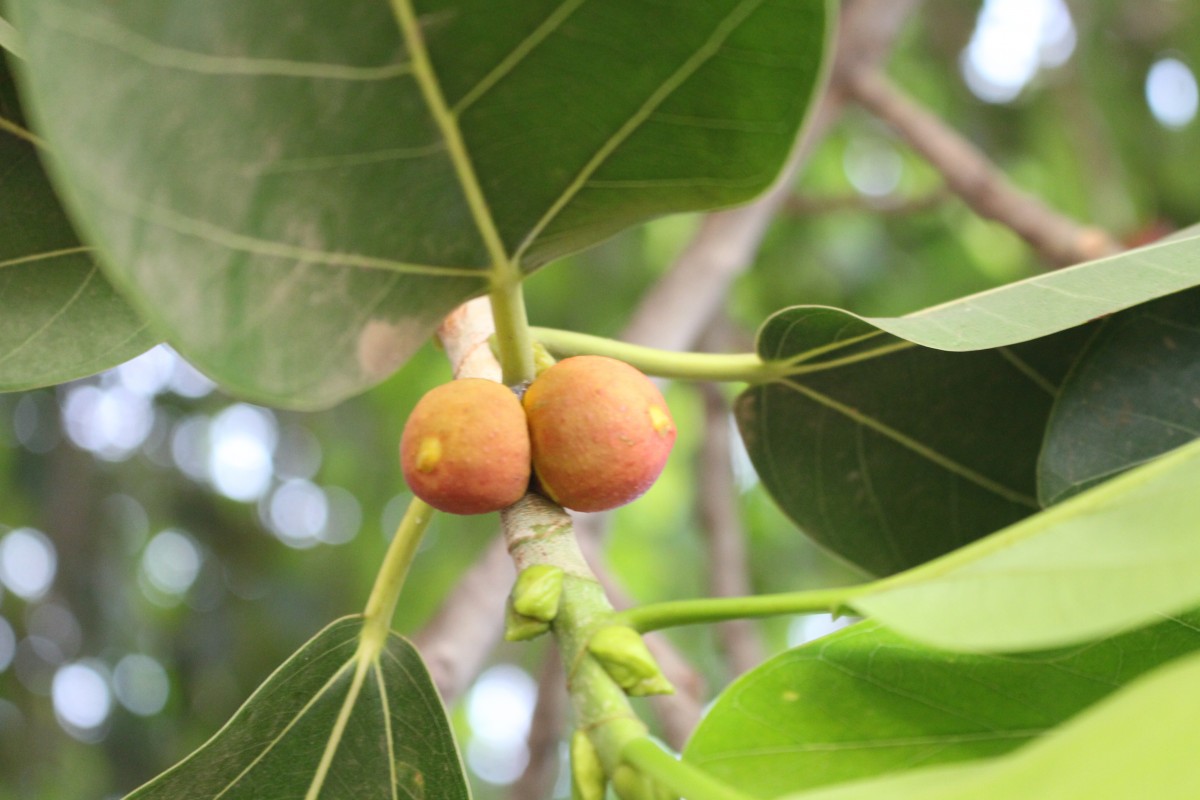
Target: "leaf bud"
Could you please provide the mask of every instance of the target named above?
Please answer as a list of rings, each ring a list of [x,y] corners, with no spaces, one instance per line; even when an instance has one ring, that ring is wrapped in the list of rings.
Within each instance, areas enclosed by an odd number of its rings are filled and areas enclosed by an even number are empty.
[[[562,592],[564,574],[562,568],[544,564],[535,564],[522,570],[516,580],[512,593],[512,606],[518,614],[548,623],[556,617]]]
[[[662,673],[660,668],[639,634],[631,628],[619,625],[611,625],[599,629],[592,636],[588,644],[588,651],[599,661],[611,678],[631,696],[674,693],[674,688]]]
[[[570,744],[572,800],[605,800],[606,776],[597,751],[585,731],[576,729],[573,733]]]
[[[506,641],[524,641],[533,639],[549,631],[550,626],[548,622],[519,614],[513,607],[511,596],[506,604],[506,613],[504,637]]]

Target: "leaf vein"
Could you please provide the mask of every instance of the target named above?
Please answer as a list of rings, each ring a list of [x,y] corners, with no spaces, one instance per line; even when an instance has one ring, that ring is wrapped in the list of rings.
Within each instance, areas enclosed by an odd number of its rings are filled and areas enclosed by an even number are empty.
[[[459,117],[468,108],[506,76],[538,46],[563,24],[586,0],[565,0],[532,32],[521,42],[450,109],[450,113],[455,117]]]
[[[795,381],[785,379],[781,382],[816,402],[841,414],[856,423],[867,427],[952,473],[1011,502],[1036,509],[1040,507],[1033,498],[1010,488],[936,451],[907,435],[832,398]]]
[[[132,58],[153,66],[215,76],[261,76],[358,81],[388,80],[410,74],[413,66],[407,62],[365,66],[237,56],[224,56],[165,46],[106,19],[74,11],[70,14],[56,14],[47,22],[48,26],[68,35],[119,51]]]
[[[716,55],[724,43],[737,29],[765,0],[743,0],[720,22],[707,40],[649,96],[639,109],[602,145],[528,233],[517,250],[514,260],[519,262],[524,253],[550,224],[588,183],[591,177],[608,159],[659,107],[669,97],[706,63]]]

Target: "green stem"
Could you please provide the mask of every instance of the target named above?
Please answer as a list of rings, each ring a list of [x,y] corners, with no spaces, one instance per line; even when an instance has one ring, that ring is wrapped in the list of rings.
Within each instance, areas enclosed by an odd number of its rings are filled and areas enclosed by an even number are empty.
[[[776,379],[787,373],[784,362],[765,362],[755,353],[733,354],[712,354],[677,352],[630,344],[602,337],[555,329],[535,327],[530,329],[534,338],[540,342],[555,356],[563,357],[586,354],[608,356],[628,363],[648,374],[669,378],[692,380],[733,381],[760,383]]]
[[[640,633],[671,627],[739,619],[791,614],[833,612],[850,604],[852,600],[877,588],[877,583],[868,583],[850,587],[742,597],[683,600],[649,604],[619,612],[614,617],[614,622],[629,625]]]
[[[498,359],[502,367],[503,381],[506,385],[513,386],[533,380],[536,374],[531,334],[524,303],[523,288],[520,277],[509,280],[498,281],[489,296],[495,324]]]
[[[634,712],[625,693],[586,648],[592,632],[610,621],[613,609],[578,547],[570,517],[559,507],[536,494],[530,494],[500,514],[508,547],[518,571],[539,564],[554,565],[564,572],[560,605],[552,626],[566,674],[568,692],[574,708],[576,727],[585,731],[595,747],[607,774],[611,775],[621,762],[621,753],[627,741],[646,736],[647,729]]]
[[[414,558],[420,541],[433,516],[433,509],[419,498],[414,498],[409,505],[390,544],[363,613],[365,621],[361,637],[364,648],[381,648],[386,641],[399,596],[407,574]]]
[[[645,736],[627,741],[622,751],[622,759],[627,763],[650,775],[672,791],[693,800],[753,800],[750,796],[737,790],[718,780],[687,762],[679,760]]]

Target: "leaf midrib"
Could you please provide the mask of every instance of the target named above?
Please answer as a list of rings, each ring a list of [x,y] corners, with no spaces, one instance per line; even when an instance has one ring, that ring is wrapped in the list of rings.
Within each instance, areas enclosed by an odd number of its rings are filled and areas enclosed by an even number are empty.
[[[1006,486],[950,458],[876,419],[840,402],[797,381],[785,378],[780,383],[860,425],[867,427],[944,469],[1008,501],[1034,509],[1041,508],[1034,498]]]
[[[493,285],[519,280],[519,273],[504,247],[497,225],[466,147],[456,114],[449,107],[428,53],[411,0],[391,0],[391,5],[409,54],[413,76],[432,117],[447,147],[449,158],[467,203],[473,221],[482,240],[491,263],[490,275]]]

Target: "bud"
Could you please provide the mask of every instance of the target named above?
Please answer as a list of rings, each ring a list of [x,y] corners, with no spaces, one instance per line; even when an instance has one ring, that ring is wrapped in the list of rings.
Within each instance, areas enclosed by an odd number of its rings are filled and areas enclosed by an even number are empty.
[[[573,733],[570,744],[572,800],[604,800],[605,795],[606,781],[604,770],[594,746],[584,731],[576,729]]]
[[[506,604],[506,613],[504,637],[506,641],[523,641],[533,639],[547,632],[551,626],[545,621],[522,615],[514,609],[511,596]]]
[[[556,617],[562,592],[564,574],[561,568],[544,564],[536,564],[523,569],[518,576],[511,594],[513,608],[518,614],[548,623]]]
[[[600,663],[614,681],[632,696],[674,693],[674,688],[665,677],[639,634],[631,628],[618,625],[612,625],[597,630],[592,636],[588,644],[588,650]]]

